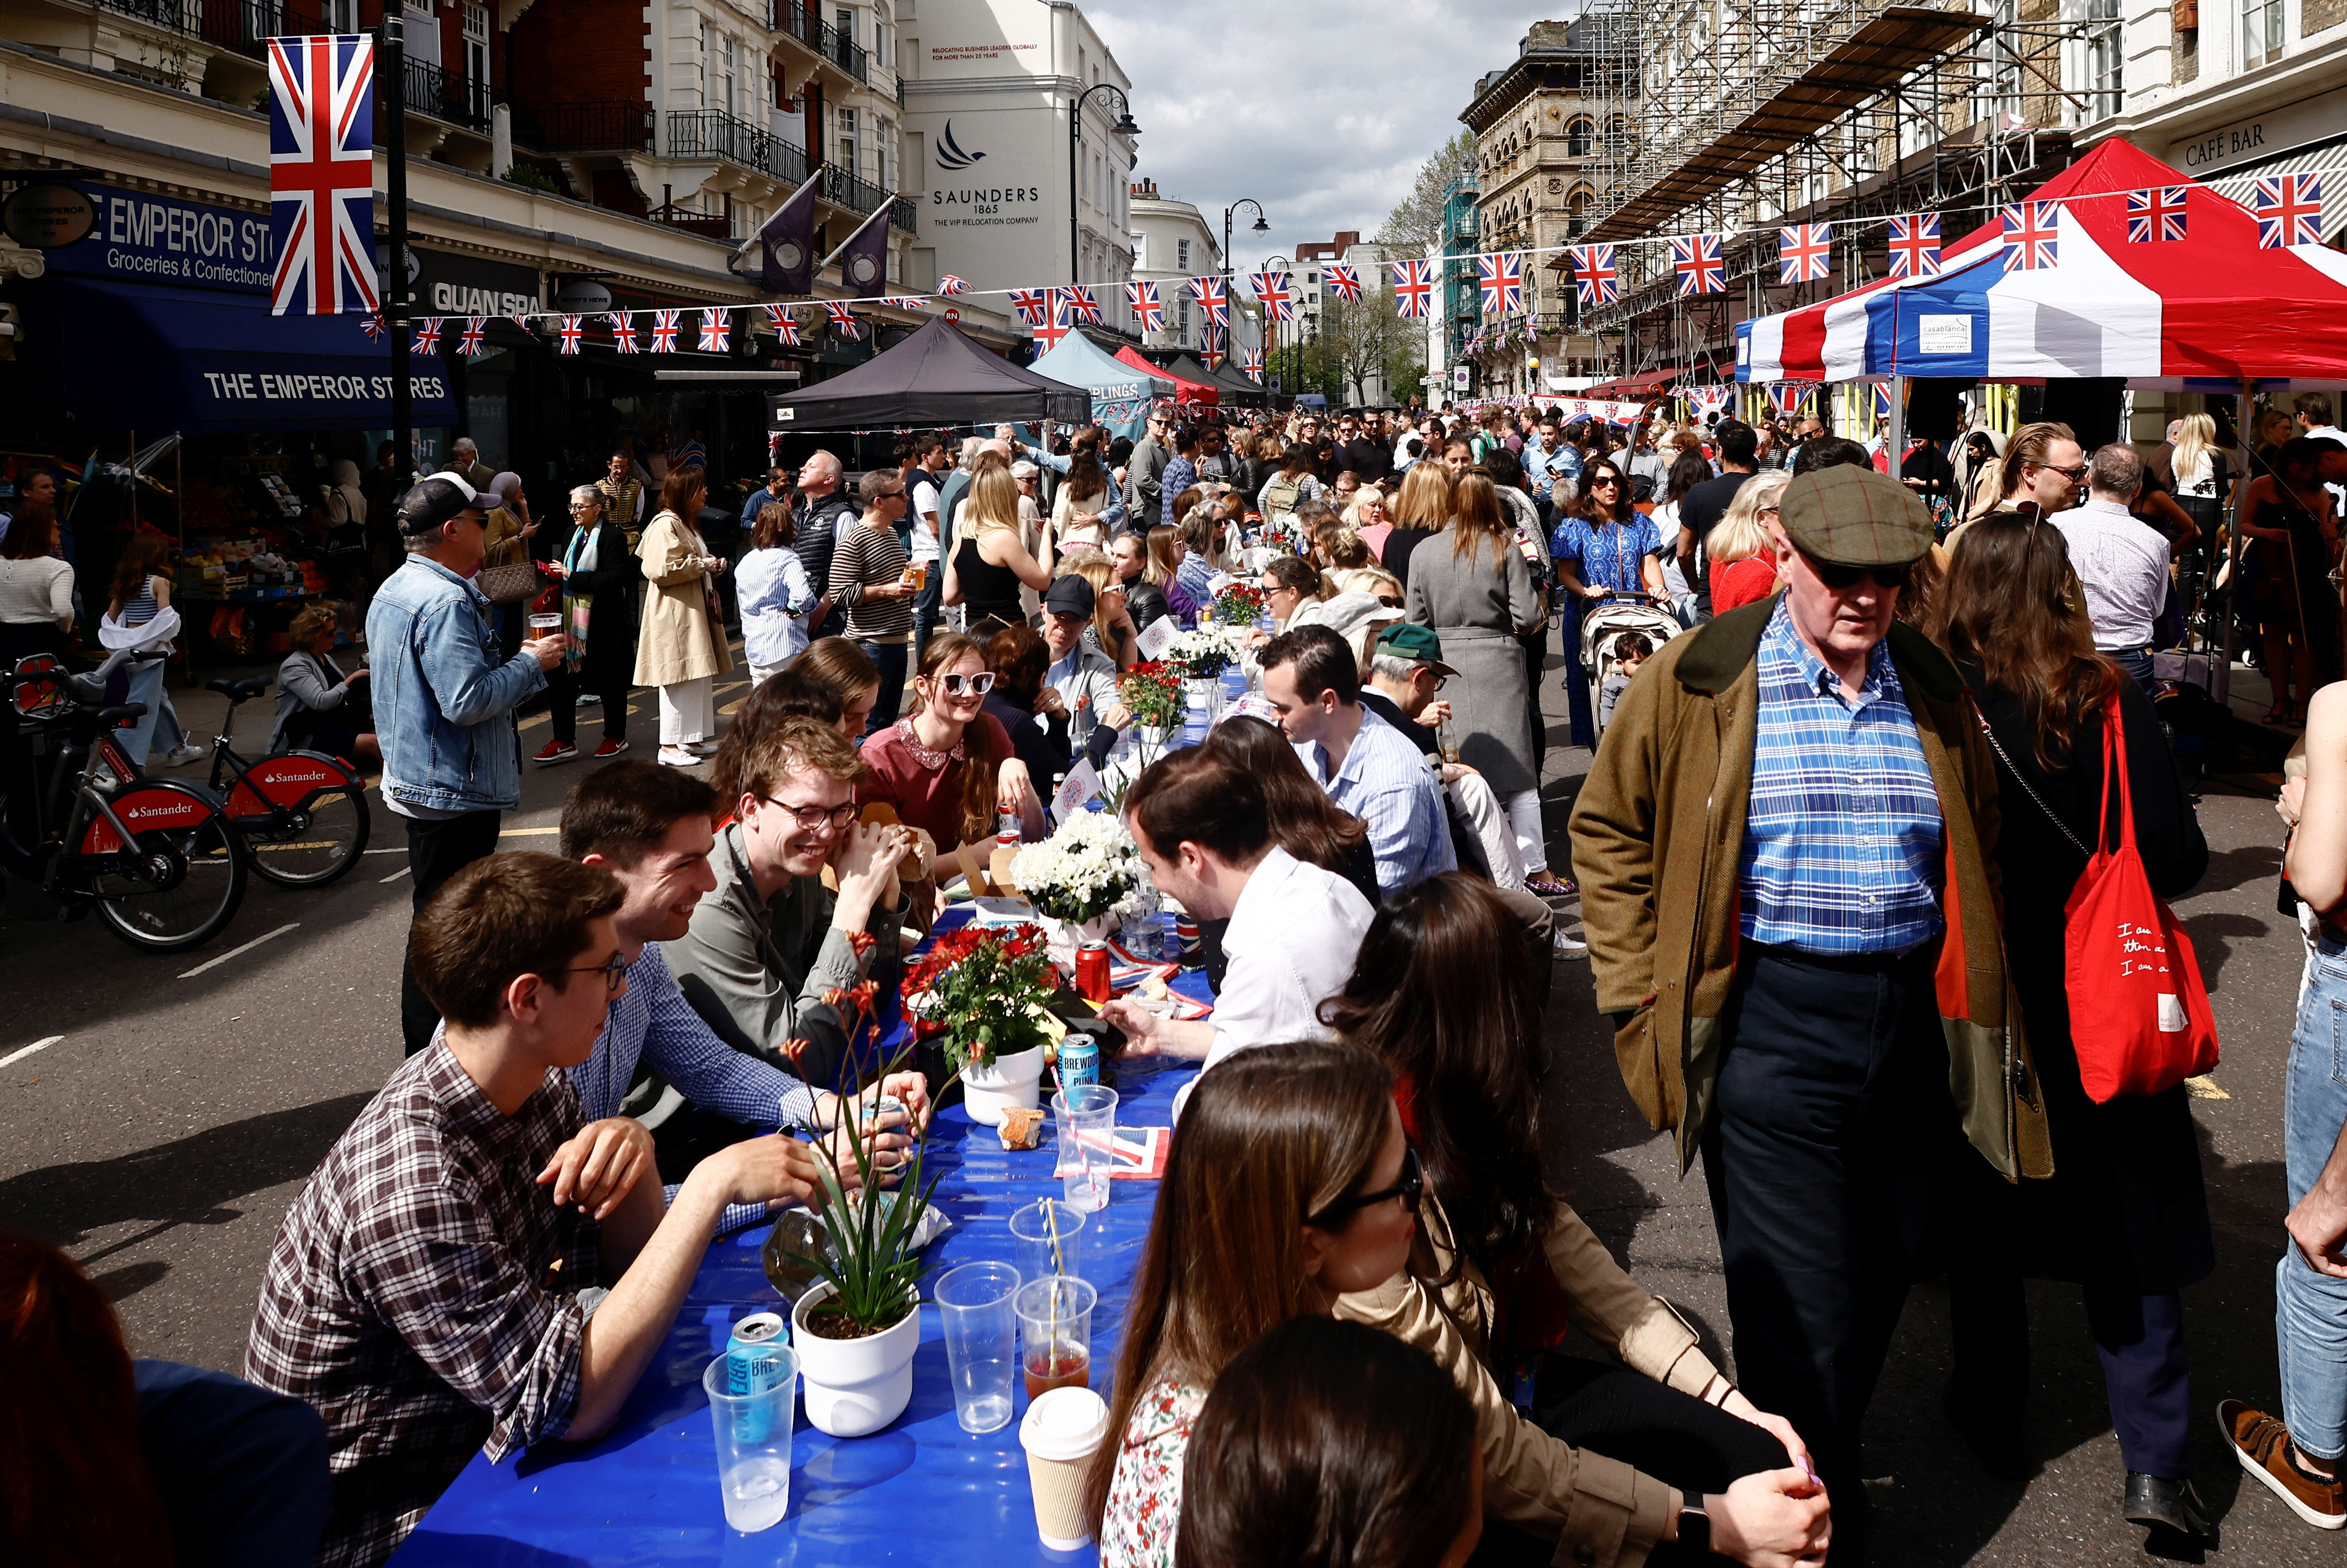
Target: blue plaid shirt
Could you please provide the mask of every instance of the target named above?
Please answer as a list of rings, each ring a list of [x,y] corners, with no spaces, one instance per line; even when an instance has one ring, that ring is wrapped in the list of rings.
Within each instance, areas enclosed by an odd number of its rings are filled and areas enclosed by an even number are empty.
[[[1338,771],[1328,774],[1327,750],[1318,741],[1295,743],[1297,757],[1339,808],[1359,818],[1366,824],[1380,892],[1387,897],[1457,866],[1440,786],[1426,758],[1407,737],[1364,706],[1361,725]]]
[[[1161,525],[1165,526],[1178,526],[1181,519],[1174,514],[1174,502],[1184,492],[1198,483],[1199,476],[1195,464],[1188,456],[1177,456],[1170,461],[1161,478]]]
[[[1943,925],[1937,891],[1943,875],[1942,812],[1915,723],[1885,643],[1875,646],[1864,685],[1852,695],[1798,637],[1781,599],[1758,647],[1758,708],[1750,802],[1739,864],[1742,938],[1827,956],[1909,952],[1938,935]]]

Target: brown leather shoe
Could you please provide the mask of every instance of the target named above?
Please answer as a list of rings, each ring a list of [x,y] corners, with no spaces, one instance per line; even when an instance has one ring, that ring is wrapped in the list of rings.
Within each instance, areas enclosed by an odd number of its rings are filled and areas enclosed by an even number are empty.
[[[2219,1423],[2244,1471],[2260,1481],[2305,1522],[2320,1529],[2337,1530],[2347,1523],[2347,1501],[2341,1481],[2335,1477],[2325,1483],[2307,1474],[2290,1460],[2291,1440],[2283,1420],[2237,1400],[2226,1400],[2217,1409]]]

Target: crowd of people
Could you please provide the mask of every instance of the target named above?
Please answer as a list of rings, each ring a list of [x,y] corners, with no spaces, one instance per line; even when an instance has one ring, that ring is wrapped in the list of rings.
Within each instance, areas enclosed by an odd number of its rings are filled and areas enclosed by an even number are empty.
[[[2028,1277],[2080,1286],[2123,1458],[2119,1515],[2190,1542],[2212,1536],[2190,1466],[2191,1384],[2180,1293],[2213,1267],[2212,1229],[2185,1085],[2094,1099],[2075,1042],[2064,911],[2121,788],[2150,887],[2172,897],[2199,881],[2209,854],[2154,710],[2150,650],[2231,481],[2194,421],[2153,459],[2045,422],[1888,456],[1815,427],[1605,427],[1494,407],[1466,416],[1149,420],[1140,438],[918,436],[855,481],[822,449],[747,497],[739,561],[711,553],[702,473],[680,466],[648,496],[625,464],[570,494],[570,532],[537,548],[561,624],[508,646],[479,584],[505,493],[441,472],[397,497],[404,559],[369,609],[364,670],[332,661],[332,621],[306,626],[279,721],[379,755],[384,802],[405,820],[415,899],[401,1003],[407,1057],[303,1187],[276,1236],[240,1380],[128,1360],[109,1309],[53,1250],[0,1243],[0,1372],[33,1398],[0,1422],[0,1529],[50,1553],[175,1542],[182,1562],[380,1563],[472,1456],[602,1435],[664,1338],[711,1238],[818,1194],[817,1141],[863,1118],[878,1174],[895,1170],[932,1109],[921,1073],[846,1079],[850,1022],[1004,837],[1041,838],[1056,782],[1110,755],[1135,722],[1119,684],[1159,622],[1194,625],[1228,579],[1258,579],[1273,626],[1248,640],[1259,691],[1194,743],[1138,768],[1118,808],[1153,886],[1195,921],[1216,1005],[1198,1022],[1107,1001],[1128,1064],[1194,1063],[1131,1299],[1086,1501],[1105,1564],[1897,1562],[1870,1529],[1860,1432],[1911,1286],[1944,1272],[1952,1312],[1945,1416],[1985,1470],[2027,1473]],[[2288,1242],[2277,1261],[2281,1410],[2227,1400],[2223,1434],[2246,1469],[2313,1526],[2347,1521],[2347,1130],[2328,1020],[2346,992],[2347,698],[2303,569],[2334,540],[2347,443],[2321,431],[2280,441],[2243,516],[2290,621],[2267,666],[2312,693],[2304,771],[2280,800],[2311,957],[2291,1069]],[[1631,1102],[1705,1178],[1727,1284],[1734,1376],[1542,1178],[1553,961],[1585,958]],[[492,853],[525,764],[516,711],[543,690],[555,721],[538,765],[574,760],[577,705],[598,698],[605,739],[564,800],[556,854]],[[1588,772],[1560,833],[1542,815],[1552,622]],[[1624,597],[1666,612],[1665,630],[1616,640],[1594,690],[1579,669],[1583,616]],[[658,691],[658,757],[624,757],[630,691]],[[74,1520],[42,1503],[102,1473],[122,1506]],[[750,690],[718,724],[736,616]],[[664,1085],[687,1104],[655,1134],[629,1112]],[[119,617],[169,603],[126,568]]]

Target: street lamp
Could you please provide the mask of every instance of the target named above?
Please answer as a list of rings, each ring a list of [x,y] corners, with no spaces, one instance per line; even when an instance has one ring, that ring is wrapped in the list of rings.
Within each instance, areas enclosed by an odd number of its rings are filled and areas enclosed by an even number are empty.
[[[1071,109],[1070,160],[1071,180],[1071,285],[1081,282],[1078,205],[1080,149],[1081,139],[1081,117],[1084,105],[1094,94],[1106,93],[1119,103],[1119,118],[1112,129],[1113,134],[1136,138],[1141,132],[1130,115],[1130,105],[1122,91],[1112,84],[1102,83],[1086,89],[1076,98]]]
[[[1225,208],[1224,218],[1223,244],[1224,276],[1225,281],[1225,299],[1227,306],[1235,304],[1234,274],[1231,250],[1234,214],[1241,208],[1252,209],[1255,215],[1253,230],[1256,232],[1268,232],[1268,225],[1260,204],[1251,199],[1243,199]]]
[[[1267,272],[1274,270],[1274,263],[1277,263],[1278,270],[1291,274],[1289,285],[1292,309],[1298,308],[1295,301],[1294,292],[1296,285],[1293,276],[1294,264],[1285,254],[1276,254],[1265,259],[1259,265],[1259,271]],[[1264,313],[1264,326],[1270,339],[1266,345],[1266,364],[1270,363],[1273,355],[1276,351],[1277,323],[1270,315],[1267,306]],[[1292,377],[1294,368],[1291,364],[1290,373]]]

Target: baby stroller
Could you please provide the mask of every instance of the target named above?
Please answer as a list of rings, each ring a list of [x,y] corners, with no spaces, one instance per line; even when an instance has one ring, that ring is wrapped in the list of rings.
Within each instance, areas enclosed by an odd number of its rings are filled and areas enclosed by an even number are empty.
[[[1589,684],[1590,711],[1594,715],[1602,712],[1602,694],[1605,678],[1616,672],[1619,645],[1628,635],[1642,635],[1655,652],[1684,630],[1672,611],[1642,596],[1611,594],[1588,605],[1583,612],[1580,630],[1582,667]]]

